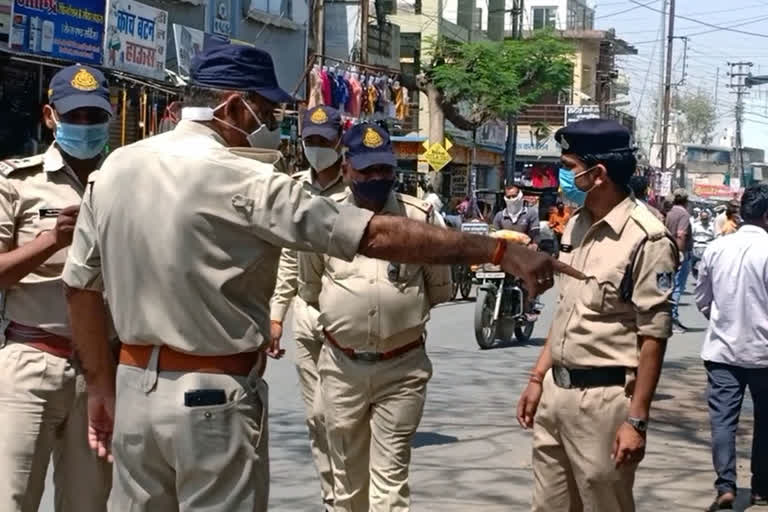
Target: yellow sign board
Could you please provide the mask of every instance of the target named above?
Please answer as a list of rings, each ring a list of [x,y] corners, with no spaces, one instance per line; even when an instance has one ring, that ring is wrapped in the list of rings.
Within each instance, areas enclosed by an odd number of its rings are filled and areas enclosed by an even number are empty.
[[[435,171],[439,171],[444,167],[452,160],[452,157],[448,151],[453,145],[445,138],[445,147],[439,143],[437,143],[430,145],[428,141],[423,144],[426,150],[426,151],[422,156]]]

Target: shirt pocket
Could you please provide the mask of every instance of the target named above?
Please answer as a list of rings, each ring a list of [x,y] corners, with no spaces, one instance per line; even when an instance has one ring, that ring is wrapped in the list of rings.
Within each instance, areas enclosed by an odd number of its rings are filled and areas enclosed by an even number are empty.
[[[602,313],[616,313],[626,308],[626,304],[621,297],[621,284],[625,274],[625,268],[614,266],[609,266],[606,268],[597,270],[593,277],[589,277],[585,285],[583,295],[585,304],[591,311]]]

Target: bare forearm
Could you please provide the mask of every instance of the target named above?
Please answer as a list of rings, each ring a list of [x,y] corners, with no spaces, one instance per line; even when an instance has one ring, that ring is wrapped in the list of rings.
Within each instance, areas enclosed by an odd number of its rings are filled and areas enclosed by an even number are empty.
[[[89,386],[114,387],[116,366],[110,346],[108,336],[108,316],[106,307],[101,293],[93,291],[67,288],[67,297],[74,344],[83,367],[86,380]]]
[[[634,392],[630,406],[629,414],[633,417],[645,419],[649,417],[650,406],[660,377],[667,341],[649,337],[645,337],[640,339],[641,346],[639,364]]]
[[[549,338],[541,350],[541,351],[533,370],[531,371],[532,376],[543,379],[546,374],[552,367],[553,363],[552,359]]]
[[[58,249],[55,245],[53,237],[48,232],[44,232],[31,242],[6,253],[0,254],[0,289],[7,289],[15,285],[22,279],[39,267],[54,254]]]
[[[472,235],[435,227],[425,223],[395,216],[375,215],[371,220],[360,245],[359,252],[368,257],[407,263],[442,264],[469,264],[490,262],[496,245],[496,240],[486,236]]]

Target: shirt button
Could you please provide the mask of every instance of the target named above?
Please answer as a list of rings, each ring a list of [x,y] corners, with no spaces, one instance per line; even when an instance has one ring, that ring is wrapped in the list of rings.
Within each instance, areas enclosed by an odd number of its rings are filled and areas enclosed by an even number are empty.
[[[375,316],[377,312],[376,308],[374,308],[370,310],[369,313],[370,316]]]
[[[370,279],[369,282],[369,284],[373,284],[371,285],[375,284],[375,279]]]

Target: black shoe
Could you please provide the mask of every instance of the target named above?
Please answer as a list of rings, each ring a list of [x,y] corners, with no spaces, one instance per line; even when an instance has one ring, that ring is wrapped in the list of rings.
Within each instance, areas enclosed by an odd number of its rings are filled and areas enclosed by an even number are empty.
[[[688,328],[682,324],[679,320],[680,319],[674,319],[673,322],[673,333],[681,334],[682,333],[686,333],[688,330]]]
[[[735,493],[730,492],[726,493],[721,493],[719,492],[715,500],[709,507],[706,511],[709,512],[714,512],[720,510],[732,510],[735,499]],[[720,499],[726,494],[730,494],[732,496],[724,500]]]
[[[768,496],[759,494],[757,494],[753,492],[751,496],[751,503],[752,505],[763,506],[768,506]]]

